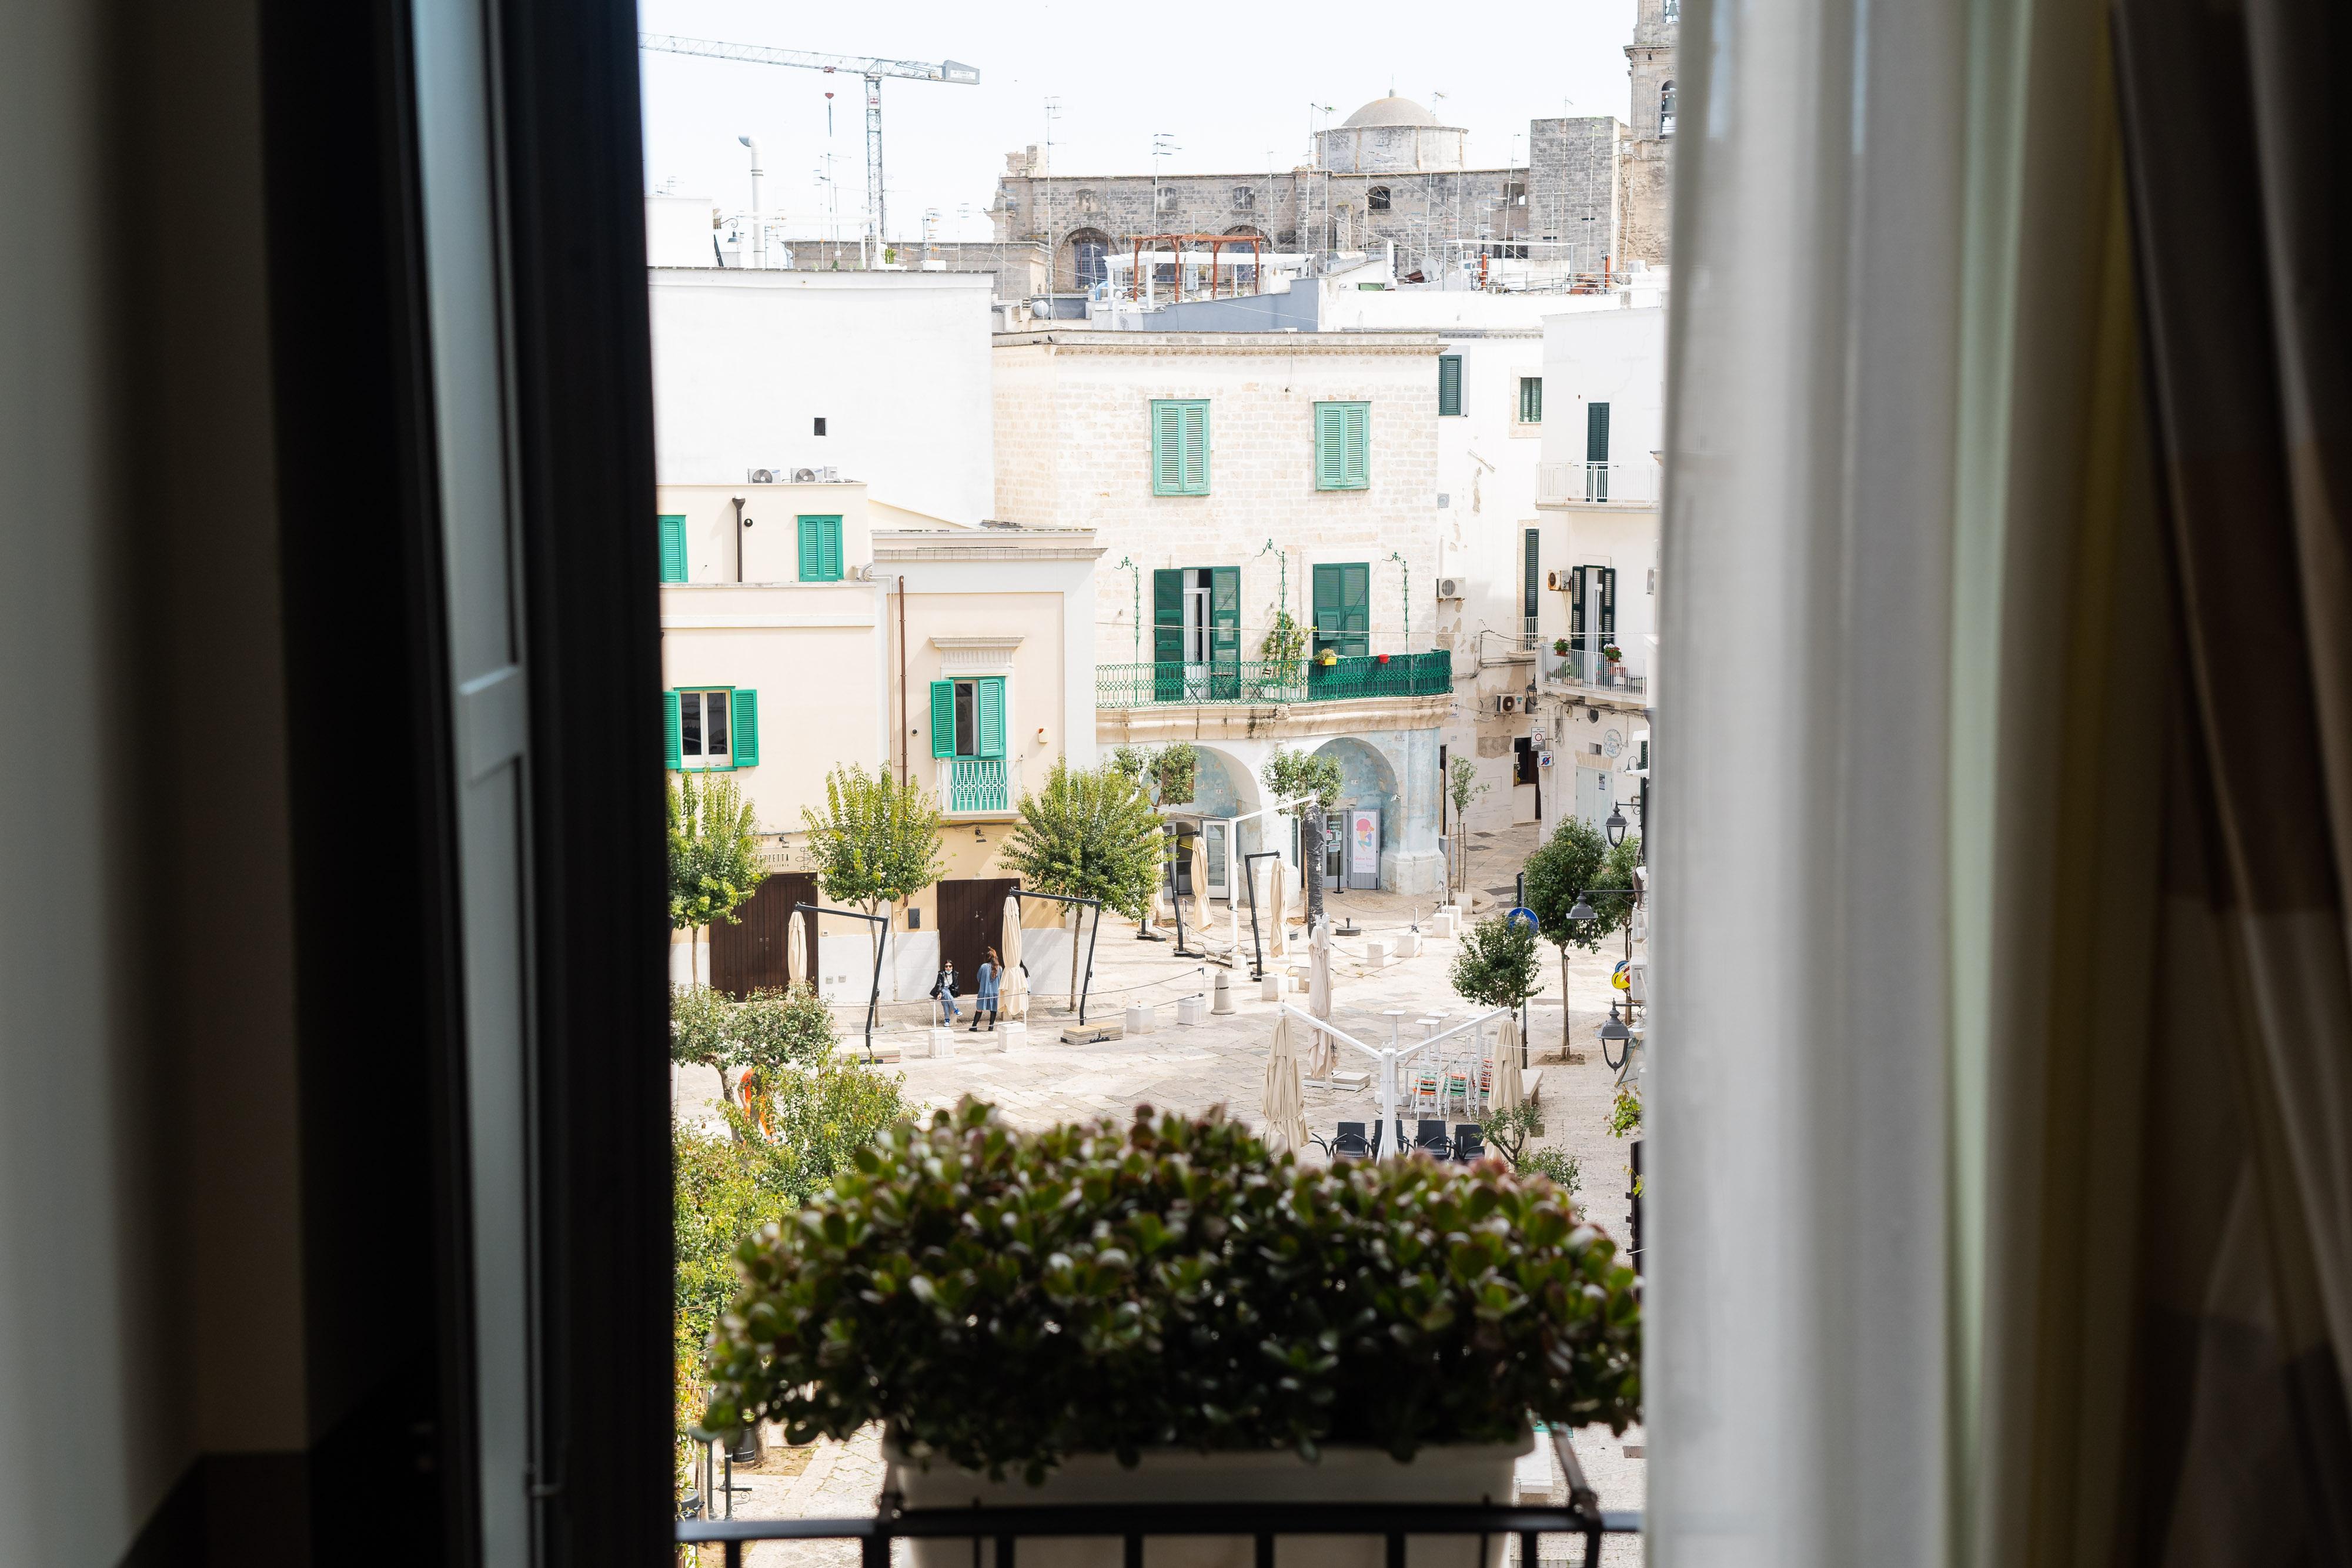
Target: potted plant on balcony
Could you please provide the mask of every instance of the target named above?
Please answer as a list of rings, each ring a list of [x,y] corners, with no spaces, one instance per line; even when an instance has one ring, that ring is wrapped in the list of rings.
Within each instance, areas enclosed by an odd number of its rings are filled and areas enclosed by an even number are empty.
[[[1565,656],[1570,651],[1570,643],[1567,637],[1559,637],[1554,639],[1551,644],[1551,650],[1555,655]]]
[[[1264,663],[1263,695],[1269,701],[1300,701],[1306,696],[1306,674],[1303,662],[1306,651],[1306,631],[1286,609],[1278,609],[1260,650]]]
[[[1603,646],[1601,651],[1607,666],[1607,672],[1612,682],[1622,680],[1623,676],[1622,648],[1612,643]]]
[[[1623,1426],[1640,1417],[1640,1317],[1632,1270],[1551,1183],[1490,1161],[1464,1171],[1417,1158],[1302,1166],[1233,1122],[1138,1113],[1124,1132],[1106,1122],[1023,1134],[969,1100],[922,1126],[899,1123],[793,1218],[741,1246],[744,1287],[711,1340],[709,1431],[774,1419],[795,1443],[885,1423],[890,1489],[911,1509],[1129,1501],[1510,1501],[1513,1458],[1529,1450],[1529,1423]],[[1380,1539],[1324,1538],[1284,1543],[1286,1562],[1380,1564]],[[1023,1564],[1118,1563],[1118,1542],[1032,1541],[1020,1547]],[[1434,1538],[1413,1542],[1414,1562],[1470,1564],[1476,1547]],[[913,1542],[921,1568],[968,1561],[965,1540]],[[1251,1560],[1245,1539],[1205,1542],[1199,1561]]]

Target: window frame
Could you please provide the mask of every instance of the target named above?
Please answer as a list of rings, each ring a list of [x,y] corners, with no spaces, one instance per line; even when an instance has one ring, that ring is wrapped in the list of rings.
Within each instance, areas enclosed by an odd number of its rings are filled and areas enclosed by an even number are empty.
[[[1369,400],[1318,400],[1312,406],[1312,471],[1315,490],[1328,492],[1360,491],[1370,489],[1370,419],[1371,404]],[[1336,461],[1327,465],[1327,453],[1336,448]]]
[[[1318,657],[1328,649],[1339,657],[1362,657],[1370,654],[1371,587],[1370,561],[1325,561],[1310,565],[1310,654]],[[1345,595],[1348,572],[1362,573],[1362,596],[1359,604],[1351,606]],[[1340,624],[1327,632],[1325,582],[1337,584],[1338,596],[1328,601]],[[1361,613],[1362,625],[1354,629],[1345,624],[1352,611]]]
[[[1148,418],[1150,486],[1155,497],[1192,497],[1210,495],[1213,482],[1213,419],[1210,398],[1155,398],[1150,400]],[[1175,444],[1173,478],[1171,475],[1166,444],[1172,434]],[[1198,478],[1194,480],[1192,472],[1195,434],[1198,446]],[[1188,420],[1197,413],[1197,431],[1186,427]]]
[[[1543,421],[1543,399],[1544,379],[1540,374],[1531,375],[1521,374],[1517,378],[1517,396],[1515,413],[1515,423],[1523,425],[1539,425]]]
[[[796,518],[795,560],[796,580],[803,582],[838,582],[845,580],[845,553],[842,514],[797,514]],[[831,549],[830,571],[826,568],[826,550]],[[812,543],[816,569],[811,572]]]
[[[696,772],[731,771],[735,769],[735,687],[729,685],[699,685],[671,688],[678,702],[680,716],[679,741],[679,770]],[[706,748],[689,756],[686,749],[687,699],[696,699],[698,711],[696,722],[699,729],[708,730],[708,699],[714,697],[724,698],[727,715],[728,746],[723,763],[714,765],[707,759],[711,754]],[[703,744],[698,735],[697,746]],[[698,764],[694,757],[704,758]]]
[[[1462,374],[1464,355],[1456,353],[1439,355],[1438,411],[1439,417],[1463,417],[1463,393]]]

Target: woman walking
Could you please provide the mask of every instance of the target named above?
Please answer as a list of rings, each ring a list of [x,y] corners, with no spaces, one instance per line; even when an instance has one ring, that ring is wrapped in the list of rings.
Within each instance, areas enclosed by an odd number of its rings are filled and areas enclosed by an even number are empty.
[[[968,1032],[978,1030],[982,1012],[987,1015],[989,1031],[993,1032],[996,1027],[999,1000],[999,987],[1002,975],[1001,960],[994,947],[984,948],[984,958],[977,971],[978,991],[974,1001],[972,1023]]]

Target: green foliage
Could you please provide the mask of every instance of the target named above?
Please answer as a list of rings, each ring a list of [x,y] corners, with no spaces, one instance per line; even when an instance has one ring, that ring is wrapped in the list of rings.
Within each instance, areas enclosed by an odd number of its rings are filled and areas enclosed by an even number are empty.
[[[761,1191],[793,1205],[807,1202],[851,1166],[857,1152],[906,1113],[901,1075],[883,1072],[854,1061],[826,1060],[809,1067],[779,1071],[771,1081],[762,1119],[736,1103],[723,1108],[735,1139],[756,1155],[755,1179]]]
[[[1297,664],[1304,659],[1306,648],[1306,631],[1286,609],[1277,609],[1261,646],[1260,656],[1265,661],[1276,664]],[[1304,675],[1302,671],[1295,678],[1303,685]]]
[[[1337,759],[1329,757],[1277,747],[1261,769],[1261,780],[1276,800],[1310,794],[1326,812],[1338,807],[1342,782],[1341,772]],[[1292,807],[1283,814],[1299,815],[1298,808]]]
[[[1131,1467],[1147,1446],[1244,1451],[1292,1448],[1311,1459],[1328,1442],[1370,1443],[1404,1459],[1424,1445],[1515,1438],[1528,1421],[1622,1427],[1640,1416],[1640,1311],[1633,1275],[1605,1235],[1576,1222],[1557,1187],[1486,1165],[1463,1172],[1420,1158],[1306,1167],[1222,1118],[1138,1117],[1125,1134],[1107,1122],[1022,1134],[969,1100],[925,1126],[897,1124],[788,1224],[741,1249],[747,1285],[722,1321],[710,1364],[716,1395],[703,1420],[715,1432],[761,1418],[782,1421],[792,1441],[842,1437],[883,1420],[917,1458],[1036,1480],[1072,1452],[1110,1452]]]
[[[1600,895],[1593,896],[1592,906],[1600,917],[1590,921],[1571,921],[1567,917],[1579,894],[1606,884],[1601,875],[1608,848],[1601,832],[1576,817],[1568,817],[1526,862],[1526,905],[1538,916],[1542,937],[1565,951],[1570,946],[1594,952],[1618,922],[1610,916]]]
[[[1140,747],[1123,742],[1113,750],[1110,765],[1124,777],[1146,790],[1155,804],[1181,804],[1192,801],[1196,786],[1198,752],[1191,742],[1179,741],[1160,748]]]
[[[738,923],[734,911],[752,897],[766,872],[760,862],[753,810],[733,780],[686,772],[672,776],[667,793],[667,830],[669,859],[669,913],[672,928],[698,930],[719,919]]]
[[[1467,756],[1456,756],[1450,761],[1448,787],[1456,817],[1467,811],[1476,798],[1489,791],[1491,785],[1476,780],[1475,761]]]
[[[1636,886],[1635,873],[1643,864],[1642,841],[1638,835],[1629,835],[1622,842],[1609,849],[1602,862],[1599,880],[1602,889],[1631,890]],[[1630,921],[1634,901],[1631,891],[1614,891],[1593,894],[1591,904],[1611,930],[1620,929]]]
[[[1641,1099],[1633,1085],[1627,1084],[1617,1088],[1606,1125],[1612,1136],[1621,1138],[1642,1129],[1643,1109]]]
[[[1530,1148],[1533,1140],[1545,1134],[1546,1128],[1540,1110],[1531,1102],[1510,1109],[1491,1113],[1480,1124],[1486,1142],[1504,1155],[1515,1172],[1523,1176],[1542,1176],[1571,1197],[1580,1190],[1580,1167],[1577,1158],[1558,1147]]]
[[[738,1002],[709,988],[672,988],[672,1061],[726,1069],[749,1069],[771,1077],[784,1068],[808,1066],[824,1059],[839,1038],[831,1009],[806,985],[787,990],[762,989]]]
[[[1580,1190],[1580,1166],[1575,1156],[1558,1147],[1544,1147],[1530,1152],[1516,1168],[1521,1176],[1543,1176],[1572,1197]]]
[[[1023,794],[1016,805],[1020,820],[1001,848],[1000,862],[1023,877],[1024,887],[1069,897],[1100,898],[1108,907],[1136,919],[1143,919],[1160,878],[1162,825],[1145,793],[1116,760],[1093,769],[1073,770],[1065,759],[1056,759],[1041,791]]]
[[[884,903],[899,904],[941,879],[945,869],[940,849],[940,814],[935,800],[917,782],[902,784],[887,770],[869,775],[861,764],[853,763],[827,773],[825,812],[803,809],[811,855],[826,897],[873,913]]]
[[[1467,1000],[1486,1007],[1517,1008],[1540,988],[1537,971],[1536,934],[1523,924],[1514,927],[1499,915],[1481,922],[1465,932],[1450,977],[1456,992]]]
[[[697,986],[673,986],[671,993],[671,1052],[673,1062],[719,1067],[727,1050],[729,1021],[735,1004],[716,989]]]

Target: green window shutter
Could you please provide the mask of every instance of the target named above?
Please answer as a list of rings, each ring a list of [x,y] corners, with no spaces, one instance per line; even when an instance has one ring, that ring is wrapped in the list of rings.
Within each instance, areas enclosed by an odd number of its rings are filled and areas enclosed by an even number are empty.
[[[1183,493],[1189,495],[1207,495],[1210,490],[1210,455],[1209,405],[1204,400],[1183,404]]]
[[[822,533],[819,518],[803,517],[798,519],[798,577],[801,581],[820,581],[822,571]]]
[[[1210,602],[1213,626],[1211,658],[1213,663],[1237,664],[1240,654],[1239,569],[1233,567],[1212,568]]]
[[[1184,404],[1174,401],[1156,400],[1150,405],[1152,453],[1152,488],[1154,495],[1173,496],[1184,494]]]
[[[1610,404],[1604,402],[1595,402],[1588,405],[1588,423],[1585,460],[1589,463],[1606,463],[1609,459],[1610,434]]]
[[[1459,416],[1462,413],[1461,382],[1462,357],[1458,355],[1444,355],[1439,358],[1438,413],[1442,416]]]
[[[840,581],[844,575],[842,539],[842,520],[837,516],[822,519],[821,535],[821,570],[825,580]]]
[[[679,695],[676,690],[663,692],[665,768],[677,771],[682,766],[681,718]]]
[[[1004,680],[1001,677],[983,677],[977,681],[976,701],[978,738],[977,756],[988,758],[1003,758],[1005,755]]]
[[[1540,377],[1522,377],[1519,382],[1518,421],[1525,423],[1540,423],[1542,419],[1542,382]]]
[[[1538,614],[1538,591],[1541,580],[1539,563],[1539,529],[1530,528],[1524,531],[1524,579],[1523,614],[1526,632],[1535,632]]]
[[[1339,568],[1341,621],[1344,632],[1344,645],[1338,650],[1344,655],[1360,656],[1369,653],[1370,586],[1370,564],[1344,564]]]
[[[731,736],[733,765],[739,768],[755,766],[759,763],[759,736],[757,694],[753,689],[738,687],[732,693]]]
[[[1344,419],[1339,404],[1317,403],[1314,409],[1314,470],[1316,489],[1324,490],[1342,487],[1344,484],[1342,449],[1344,443]]]
[[[1339,632],[1339,568],[1336,565],[1316,564],[1312,570],[1312,586],[1313,621],[1316,651],[1320,652],[1328,641]]]
[[[1181,663],[1183,649],[1182,624],[1183,571],[1162,569],[1153,572],[1152,645],[1155,664]]]
[[[954,681],[934,681],[930,685],[931,755],[936,758],[952,758],[955,754],[955,711]]]
[[[1342,424],[1343,444],[1342,463],[1344,483],[1350,488],[1364,488],[1369,486],[1369,402],[1344,404]]]
[[[1599,603],[1600,635],[1604,643],[1613,643],[1616,630],[1616,569],[1601,567],[1598,598]]]
[[[1589,567],[1580,565],[1570,570],[1570,637],[1572,649],[1578,652],[1587,652],[1585,637]]]
[[[686,517],[681,515],[662,515],[659,518],[659,541],[660,581],[667,583],[682,583],[688,580],[686,533]]]

